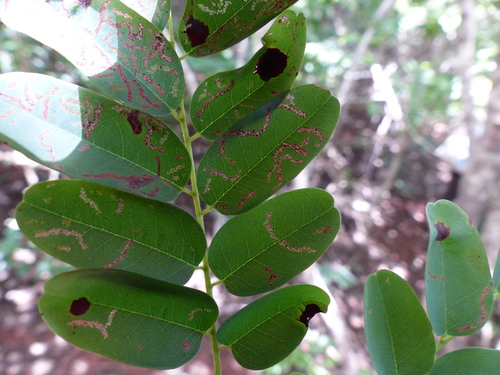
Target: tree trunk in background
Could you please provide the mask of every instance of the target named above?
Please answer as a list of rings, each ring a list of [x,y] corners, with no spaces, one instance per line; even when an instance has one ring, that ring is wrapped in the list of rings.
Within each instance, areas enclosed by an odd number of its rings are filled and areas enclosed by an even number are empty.
[[[472,222],[478,226],[483,238],[490,262],[492,268],[500,245],[500,53],[496,59],[497,67],[492,76],[493,85],[489,101],[486,123],[482,134],[471,139],[471,153],[460,184],[456,201],[469,216]]]

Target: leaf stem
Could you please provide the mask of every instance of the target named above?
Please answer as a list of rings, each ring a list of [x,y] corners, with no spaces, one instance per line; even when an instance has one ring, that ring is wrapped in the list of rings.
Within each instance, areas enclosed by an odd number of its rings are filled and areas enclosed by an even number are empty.
[[[183,139],[189,155],[191,163],[191,174],[190,178],[191,182],[191,190],[187,193],[192,195],[196,218],[205,233],[205,229],[203,217],[209,210],[203,211],[201,207],[201,201],[197,184],[194,158],[192,146],[192,140],[189,133],[184,102],[182,102],[180,106],[179,113],[175,113],[174,116],[179,122],[181,124]],[[216,337],[217,331],[215,323],[208,332],[210,334],[214,365],[214,375],[222,375],[220,355],[220,349]],[[206,251],[203,259],[202,266],[198,268],[203,270],[206,292],[209,296],[213,297],[213,287],[211,279],[210,269],[208,265],[208,252]]]
[[[446,335],[442,335],[444,336],[440,336],[439,342],[437,343],[436,348],[436,353],[440,351],[447,343],[454,339],[454,336]]]

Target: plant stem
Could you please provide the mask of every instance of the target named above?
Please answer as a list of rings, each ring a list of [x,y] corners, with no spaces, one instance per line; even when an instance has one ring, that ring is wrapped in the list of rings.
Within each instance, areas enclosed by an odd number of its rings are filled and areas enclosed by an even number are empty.
[[[444,346],[454,338],[454,336],[446,335],[444,335],[440,337],[439,341],[436,346],[436,353],[440,351]]]
[[[190,137],[187,122],[184,101],[181,104],[179,113],[174,115],[181,125],[183,138],[191,161],[191,174],[190,178],[191,182],[191,190],[189,193],[192,197],[197,221],[205,233],[205,229],[203,217],[210,209],[203,211],[201,207],[201,201],[197,184],[195,166],[192,145],[192,138]],[[214,375],[222,375],[220,356],[220,348],[216,338],[217,329],[214,323],[207,333],[210,333],[214,365]],[[208,264],[208,253],[206,250],[201,269],[203,270],[206,292],[209,296],[213,297],[213,286],[211,279],[210,270]]]

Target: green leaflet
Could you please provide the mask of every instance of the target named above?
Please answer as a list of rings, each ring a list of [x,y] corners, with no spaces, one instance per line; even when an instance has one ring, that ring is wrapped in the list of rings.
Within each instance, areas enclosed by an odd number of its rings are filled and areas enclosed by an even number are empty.
[[[61,180],[36,184],[28,189],[16,210],[16,218],[23,233],[37,246],[49,254],[78,268],[116,268],[123,269],[173,283],[182,284],[187,282],[205,254],[206,240],[203,231],[195,219],[189,214],[176,206],[151,200],[93,183],[76,180]]]
[[[168,25],[169,14],[171,10],[171,0],[121,0],[124,4],[133,9],[142,16],[149,21],[160,30],[162,30]]]
[[[447,353],[438,359],[428,375],[493,375],[498,374],[500,366],[500,351],[498,350],[483,348],[464,348]]]
[[[487,322],[493,307],[493,287],[487,258],[481,238],[476,228],[470,223],[467,215],[455,204],[446,200],[441,200],[433,204],[429,203],[426,210],[430,229],[429,245],[425,271],[426,293],[427,308],[434,331],[439,336],[445,335],[458,336],[468,335],[477,331]]]
[[[205,138],[214,139],[222,132],[235,123],[291,87],[301,66],[306,40],[305,18],[302,14],[298,15],[291,11],[285,11],[273,24],[263,38],[264,45],[244,67],[231,71],[218,73],[204,80],[198,87],[193,96],[190,109],[191,118],[194,126]]]
[[[200,291],[156,280],[121,270],[79,270],[58,275],[45,283],[45,292],[39,302],[39,310],[46,324],[57,334],[75,346],[130,365],[158,369],[167,369],[179,367],[193,358],[199,350],[203,334],[215,321],[218,315],[218,308],[211,297]]]
[[[179,26],[179,37],[181,45],[186,52],[198,57],[215,53],[228,48],[252,34],[284,10],[294,4],[298,0],[287,0],[283,1],[273,0],[252,0],[232,2],[228,1],[188,0],[186,6],[183,17]]]
[[[293,179],[321,150],[327,143],[337,123],[340,111],[338,101],[329,92],[312,85],[298,87],[280,95],[221,134],[208,150],[200,163],[197,173],[198,185],[201,191],[200,195],[207,204],[214,207],[220,212],[227,215],[239,214],[254,207],[272,195]]]
[[[48,76],[29,73],[8,73],[0,75],[0,139],[39,163],[60,171],[72,177],[80,178],[135,192],[158,200],[169,201],[176,198],[189,179],[190,171],[189,154],[177,135],[161,121],[140,111],[120,105],[91,91]]]
[[[332,196],[323,190],[311,188],[287,192],[261,204],[257,207],[230,220],[219,230],[213,239],[209,251],[209,265],[214,274],[222,281],[230,293],[240,296],[254,295],[272,290],[287,282],[314,263],[330,246],[340,227],[340,215],[334,204]]]
[[[285,358],[297,347],[307,332],[309,320],[317,313],[327,311],[330,300],[327,294],[319,288],[311,285],[294,285],[277,290],[251,303],[224,322],[218,330],[217,339],[220,343],[231,348],[233,355],[238,363],[243,367],[254,370],[259,370],[272,366]]]
[[[118,0],[92,0],[76,2],[72,0],[49,1],[25,0],[5,2],[2,11],[2,21],[10,28],[22,32],[55,49],[81,70],[97,86],[110,97],[115,98],[132,107],[156,115],[167,115],[181,103],[185,89],[184,77],[180,61],[172,46],[155,26]]]
[[[401,278],[393,272],[386,270],[381,270],[367,278],[364,291],[364,305],[365,333],[371,358],[378,375],[425,375],[434,363],[435,353],[435,343],[431,325],[419,300],[412,288]]]

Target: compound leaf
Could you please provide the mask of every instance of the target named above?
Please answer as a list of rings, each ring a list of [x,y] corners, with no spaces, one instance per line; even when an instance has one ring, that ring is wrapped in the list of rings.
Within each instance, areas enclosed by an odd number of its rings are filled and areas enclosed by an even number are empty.
[[[477,331],[487,322],[493,307],[493,286],[487,258],[481,238],[476,228],[470,223],[467,215],[456,205],[449,201],[441,200],[435,203],[429,203],[426,209],[430,232],[428,251],[425,271],[426,297],[428,312],[435,333],[440,336],[444,335],[459,336],[469,335]]]
[[[493,375],[498,374],[498,370],[500,366],[500,351],[498,350],[483,348],[464,348],[447,353],[438,359],[428,375],[461,375],[465,374],[470,375]]]
[[[330,194],[322,190],[310,188],[284,193],[243,214],[237,216],[228,221],[217,233],[213,239],[209,251],[209,265],[214,274],[223,282],[230,293],[240,296],[248,296],[266,292],[284,284],[314,263],[330,246],[340,227],[340,215]]]
[[[193,96],[190,111],[193,124],[197,130],[207,138],[214,139],[233,124],[291,87],[300,69],[304,52],[306,39],[305,19],[302,14],[297,16],[293,11],[285,11],[274,23],[263,38],[264,45],[244,67],[231,71],[218,73],[208,78],[199,85]]]
[[[154,25],[118,0],[68,0],[52,1],[25,0],[5,2],[2,11],[2,21],[9,27],[17,31],[22,32],[55,49],[81,70],[97,86],[110,97],[114,98],[134,108],[142,110],[154,115],[167,115],[181,103],[185,90],[185,85],[181,63],[172,46]]]
[[[328,91],[312,85],[298,87],[280,95],[227,130],[215,141],[201,160],[197,173],[202,199],[209,205],[214,207],[220,212],[227,215],[239,214],[254,207],[269,197],[294,178],[320,151],[327,143],[335,127],[339,117],[339,102]]]
[[[426,374],[433,364],[435,356],[435,343],[431,325],[419,300],[412,288],[399,276],[389,270],[382,270],[367,277],[364,292],[364,303],[365,333],[370,354],[374,367],[379,375],[421,375]]]
[[[288,0],[284,1],[274,0],[252,0],[232,2],[226,1],[191,0],[186,2],[185,11],[179,27],[179,37],[181,45],[186,52],[196,57],[212,54],[228,48],[255,32],[284,10],[294,4],[298,0]]]
[[[149,21],[160,30],[162,30],[168,25],[169,14],[171,10],[171,0],[121,0],[124,4],[133,9],[142,16]]]
[[[43,319],[54,332],[70,343],[80,348],[130,365],[156,369],[169,369],[179,367],[193,358],[198,353],[203,335],[216,320],[218,313],[217,305],[211,297],[200,291],[164,282],[121,270],[80,270],[57,275],[45,284],[45,293],[39,301],[39,309]]]
[[[39,163],[60,171],[70,176],[89,180],[138,193],[158,200],[169,201],[176,198],[189,179],[190,171],[189,154],[177,135],[162,122],[148,114],[126,107],[86,89],[48,76],[28,73],[8,73],[0,75],[0,139]]]
[[[311,285],[294,285],[277,290],[251,303],[224,322],[218,330],[217,339],[220,343],[231,348],[233,355],[238,363],[247,369],[258,370],[269,367],[281,361],[297,347],[307,332],[309,320],[317,313],[327,311],[330,300],[327,294],[319,288]]]
[[[49,254],[78,268],[114,268],[123,269],[173,283],[182,284],[187,282],[205,254],[206,242],[203,231],[197,222],[190,214],[175,206],[162,202],[154,201],[90,182],[75,180],[61,180],[36,184],[27,190],[22,201],[16,209],[16,218],[23,233],[37,246]]]

